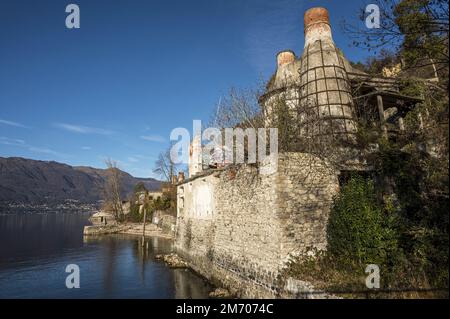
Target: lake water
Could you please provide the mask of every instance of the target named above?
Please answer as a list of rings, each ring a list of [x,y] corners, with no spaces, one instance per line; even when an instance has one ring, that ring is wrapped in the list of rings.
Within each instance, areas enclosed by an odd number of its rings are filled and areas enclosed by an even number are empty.
[[[88,213],[72,213],[18,214],[0,215],[0,298],[206,298],[212,287],[200,277],[187,269],[170,269],[163,263],[154,259],[155,255],[172,252],[172,242],[166,239],[156,238],[148,238],[144,249],[139,237],[120,235],[111,235],[99,237],[83,237],[83,227],[89,224]],[[68,264],[77,264],[80,270],[80,288],[67,289],[65,282],[68,275],[65,271]]]

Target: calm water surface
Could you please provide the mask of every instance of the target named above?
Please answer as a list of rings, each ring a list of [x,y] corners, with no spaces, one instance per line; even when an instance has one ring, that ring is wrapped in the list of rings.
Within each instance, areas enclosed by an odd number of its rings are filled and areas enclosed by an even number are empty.
[[[0,215],[0,298],[207,298],[211,288],[204,280],[188,270],[167,268],[165,264],[154,259],[156,254],[169,253],[172,249],[172,241],[160,238],[147,238],[146,248],[142,248],[140,238],[122,235],[113,235],[98,237],[83,237],[83,227],[89,224],[88,213],[72,213],[20,214]],[[80,289],[67,289],[64,282],[69,274],[64,270],[68,264],[77,264],[80,268]]]

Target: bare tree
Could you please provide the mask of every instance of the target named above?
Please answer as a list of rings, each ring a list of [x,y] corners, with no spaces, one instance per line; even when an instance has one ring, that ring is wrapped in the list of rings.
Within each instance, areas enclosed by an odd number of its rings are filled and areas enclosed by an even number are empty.
[[[179,165],[174,163],[171,158],[170,153],[170,146],[167,150],[163,151],[159,154],[158,158],[155,163],[155,167],[153,171],[153,172],[157,174],[165,181],[169,183],[171,182],[173,177],[177,175],[180,170]]]
[[[258,100],[264,90],[260,83],[252,88],[231,88],[226,96],[222,96],[210,119],[208,126],[216,128],[220,130],[222,134],[222,141],[216,141],[222,146],[226,135],[225,130],[226,128],[254,129],[257,133],[257,128],[265,128],[264,115]],[[226,156],[224,152],[220,152],[217,154],[203,154],[203,164],[214,165],[216,160],[221,162],[220,157],[225,161]],[[240,146],[247,155],[248,148],[248,144],[246,145],[244,140],[240,141],[237,137],[233,137],[233,153]],[[239,144],[244,142],[244,146]],[[214,152],[218,151],[215,148]]]
[[[290,94],[286,91],[275,95],[271,97],[270,105],[265,105],[271,109],[264,111],[264,120],[266,126],[273,127],[278,129],[278,144],[280,152],[294,152],[307,153],[326,161],[332,168],[342,168],[353,164],[360,154],[362,150],[357,147],[354,135],[350,133],[340,134],[332,131],[337,129],[342,131],[343,124],[336,121],[331,124],[329,119],[325,119],[320,113],[317,101],[314,99],[303,101],[297,96]],[[307,163],[302,160],[302,165],[314,165],[314,162]],[[314,156],[309,158],[313,160]]]
[[[387,48],[402,55],[403,69],[414,69],[426,67],[431,67],[435,74],[448,72],[449,56],[448,48],[449,38],[449,21],[448,0],[381,0],[377,2],[380,10],[379,27],[369,29],[365,24],[366,14],[365,7],[361,8],[360,19],[362,23],[357,24],[345,21],[342,24],[344,31],[354,39],[353,44],[376,52],[383,48]]]
[[[258,84],[252,89],[230,89],[228,96],[222,97],[217,109],[213,112],[210,125],[220,129],[231,128],[251,128],[255,129],[262,128],[276,128],[278,132],[278,152],[297,152],[310,154],[315,156],[309,158],[312,163],[306,163],[303,158],[301,164],[305,166],[314,165],[314,158],[319,158],[323,160],[333,169],[344,169],[358,165],[359,159],[364,152],[358,145],[355,134],[350,133],[344,134],[337,134],[345,129],[344,124],[338,120],[332,122],[320,114],[316,99],[303,99],[297,93],[298,89],[285,79],[277,84],[278,89],[272,90]],[[234,147],[243,147],[245,156],[248,154],[248,144],[235,138],[233,142]],[[239,146],[238,143],[245,143]]]
[[[105,199],[108,206],[112,211],[116,219],[119,220],[123,217],[123,213],[121,197],[121,172],[118,166],[117,162],[109,158],[104,161],[107,167],[107,177],[105,182],[105,186],[104,190],[105,194]]]
[[[212,115],[209,125],[211,127],[215,127],[220,129],[238,127],[245,128],[249,127],[256,128],[264,126],[261,115],[261,109],[258,103],[258,99],[262,91],[258,86],[256,89],[252,88],[248,89],[241,89],[231,88],[226,96],[223,96],[218,104],[216,109]]]

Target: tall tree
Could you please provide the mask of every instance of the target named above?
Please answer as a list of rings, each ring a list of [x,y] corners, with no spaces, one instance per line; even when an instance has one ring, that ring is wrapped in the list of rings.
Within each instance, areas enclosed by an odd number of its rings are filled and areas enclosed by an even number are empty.
[[[116,219],[117,220],[121,220],[124,214],[123,213],[121,197],[121,172],[116,161],[110,158],[104,160],[107,167],[107,177],[105,182],[105,186],[104,190],[105,194],[105,199],[107,204],[111,209]]]

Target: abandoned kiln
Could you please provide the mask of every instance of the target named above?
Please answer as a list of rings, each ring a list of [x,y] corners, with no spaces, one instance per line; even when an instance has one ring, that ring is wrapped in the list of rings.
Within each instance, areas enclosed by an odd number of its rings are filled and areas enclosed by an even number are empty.
[[[189,167],[189,178],[179,177],[177,189],[176,251],[188,260],[194,270],[212,280],[221,284],[240,297],[276,297],[293,291],[279,276],[291,256],[304,254],[313,249],[326,249],[326,226],[333,197],[339,190],[339,177],[343,169],[329,164],[327,160],[306,152],[279,153],[277,171],[270,174],[259,174],[262,165],[233,165],[213,169],[202,166],[200,141],[193,139]],[[404,128],[403,117],[420,100],[399,94],[396,80],[388,78],[374,78],[354,69],[334,43],[327,10],[323,8],[313,8],[305,12],[304,19],[305,44],[302,56],[298,59],[293,51],[282,51],[277,56],[277,69],[267,86],[267,90],[259,101],[263,110],[270,115],[279,100],[283,100],[296,117],[299,135],[310,139],[316,136],[338,136],[338,141],[349,141],[343,149],[348,148],[358,127],[356,122],[363,116],[370,115],[370,120],[385,134],[394,134]],[[364,163],[354,159],[352,163],[346,162],[346,169],[362,169]]]

